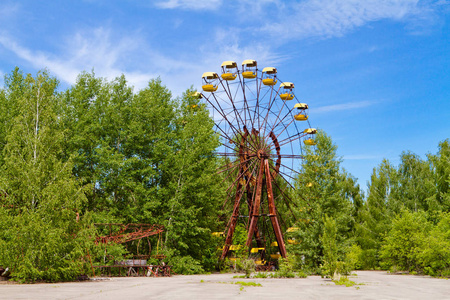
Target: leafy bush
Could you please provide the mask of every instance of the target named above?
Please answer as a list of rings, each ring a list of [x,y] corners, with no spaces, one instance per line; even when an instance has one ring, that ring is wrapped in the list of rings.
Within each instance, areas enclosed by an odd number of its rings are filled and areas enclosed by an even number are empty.
[[[308,274],[303,271],[299,271],[297,274],[298,277],[301,278],[307,278]]]
[[[324,232],[320,240],[323,245],[323,253],[324,251],[323,259],[324,263],[322,267],[324,273],[327,277],[334,278],[338,272],[338,263],[336,236],[336,223],[334,219],[325,215],[323,222],[324,222]]]
[[[249,259],[245,259],[241,260],[241,270],[245,273],[245,277],[248,278],[250,278],[251,273],[252,273],[255,271],[256,265],[254,261],[255,260]]]
[[[381,250],[382,266],[388,268],[395,266],[401,270],[408,271],[421,271],[421,266],[420,258],[422,250],[428,247],[427,242],[429,239],[428,237],[432,224],[427,221],[425,213],[421,212],[411,212],[404,209],[401,214],[396,217],[393,221],[391,229],[386,236]]]
[[[362,263],[363,265],[362,259],[363,251],[360,246],[359,246],[355,244],[351,246],[349,250],[346,254],[346,259],[345,261],[349,270],[349,271],[354,270],[360,270],[362,267]]]
[[[442,214],[441,219],[437,225],[431,230],[427,238],[423,249],[417,254],[418,260],[425,273],[432,276],[450,276],[450,213]]]
[[[290,260],[286,258],[287,259],[280,258],[279,261],[279,270],[275,272],[274,277],[278,278],[282,277],[283,278],[295,278],[294,267],[294,260]]]
[[[203,273],[204,271],[200,263],[196,260],[189,256],[174,256],[169,258],[169,265],[171,265],[174,272],[179,274],[188,275]]]
[[[93,230],[71,221],[59,220],[49,220],[39,212],[25,212],[15,216],[8,216],[7,212],[2,211],[0,221],[0,265],[10,267],[12,279],[23,282],[49,281],[47,282],[68,281],[76,279],[79,275],[91,273],[89,253],[96,253],[95,246],[91,237],[95,235]]]

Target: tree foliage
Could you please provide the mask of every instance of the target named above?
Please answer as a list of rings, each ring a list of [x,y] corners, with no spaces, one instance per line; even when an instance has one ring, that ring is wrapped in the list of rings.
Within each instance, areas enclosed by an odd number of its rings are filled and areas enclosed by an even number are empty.
[[[45,280],[51,281],[72,279],[83,271],[83,260],[86,254],[85,244],[90,241],[89,228],[83,220],[76,222],[77,215],[86,199],[82,187],[72,175],[72,161],[62,158],[64,135],[64,130],[57,115],[59,100],[56,90],[58,83],[56,79],[49,76],[47,72],[40,72],[35,77],[24,75],[17,69],[6,79],[6,87],[3,93],[6,97],[8,104],[15,108],[15,116],[10,112],[5,112],[11,118],[5,125],[5,145],[2,152],[3,163],[0,167],[1,222],[0,227],[0,265],[11,267],[16,278],[26,281]]]
[[[368,195],[362,215],[361,222],[356,226],[358,242],[363,251],[361,261],[364,268],[376,268],[382,265],[390,267],[395,265],[397,268],[424,272],[424,266],[418,263],[408,251],[425,252],[423,247],[417,246],[409,235],[405,236],[399,232],[399,215],[403,221],[408,218],[412,221],[417,222],[418,229],[431,231],[431,228],[441,221],[444,213],[449,212],[449,187],[450,183],[449,160],[449,141],[445,140],[439,144],[439,152],[435,155],[429,154],[426,161],[411,152],[403,152],[400,157],[400,162],[397,168],[385,159],[378,167],[374,169],[369,186]],[[387,245],[394,247],[393,241],[397,241],[396,247],[404,243],[401,250],[410,254],[400,254],[400,248],[390,254],[387,249]],[[427,242],[435,244],[435,239]],[[415,266],[409,265],[412,260]],[[415,230],[413,227],[407,230]],[[382,245],[385,250],[381,251]]]
[[[362,198],[359,187],[348,173],[340,167],[342,160],[337,155],[337,147],[326,133],[319,131],[315,138],[317,145],[314,149],[307,148],[300,173],[295,183],[294,198],[299,208],[297,214],[299,220],[295,226],[299,228],[295,237],[299,244],[291,246],[298,259],[303,257],[305,267],[313,270],[318,268],[323,261],[324,253],[324,246],[321,241],[325,226],[324,221],[326,216],[334,220],[336,233],[337,255],[343,259],[346,248],[349,244],[356,217],[355,213],[362,205]]]
[[[79,75],[76,83],[66,91],[58,92],[58,80],[43,71],[34,76],[15,70],[6,77],[4,89],[0,90],[0,151],[0,197],[2,213],[0,232],[0,265],[12,267],[15,278],[26,280],[69,280],[87,271],[88,256],[92,254],[91,261],[104,264],[103,257],[94,246],[95,230],[92,223],[149,223],[165,225],[164,250],[173,264],[189,269],[189,264],[195,272],[214,267],[215,244],[211,242],[211,229],[215,229],[218,207],[222,194],[219,178],[215,174],[218,162],[214,154],[218,139],[212,128],[213,123],[205,106],[191,96],[193,91],[189,90],[180,98],[174,99],[159,79],[151,80],[146,88],[134,93],[124,76],[108,81],[86,72]]]

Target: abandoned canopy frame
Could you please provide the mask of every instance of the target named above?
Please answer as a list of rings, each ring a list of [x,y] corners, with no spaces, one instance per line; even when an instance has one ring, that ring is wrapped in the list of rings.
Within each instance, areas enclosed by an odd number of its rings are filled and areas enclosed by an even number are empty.
[[[222,63],[220,76],[214,72],[205,72],[202,77],[203,94],[195,93],[199,97],[203,97],[212,110],[216,131],[220,136],[221,145],[217,154],[224,158],[225,164],[218,172],[227,172],[226,179],[232,182],[227,190],[227,199],[234,199],[233,210],[227,225],[225,244],[222,251],[221,259],[225,258],[229,252],[237,222],[240,217],[249,218],[246,223],[247,235],[246,246],[250,247],[255,239],[258,248],[264,247],[266,237],[261,229],[266,226],[262,223],[262,218],[269,217],[277,243],[271,243],[278,246],[281,257],[286,257],[286,250],[275,204],[278,199],[274,199],[274,193],[285,200],[286,188],[294,177],[301,158],[301,140],[306,145],[316,144],[310,136],[316,133],[316,129],[310,128],[307,114],[308,104],[299,103],[294,92],[294,84],[278,80],[276,68],[270,67],[259,70],[255,60],[245,60],[240,69],[234,61],[226,61]],[[300,124],[296,121],[303,121],[304,130],[300,130]],[[286,184],[281,184],[277,177],[281,178]],[[248,211],[248,215],[242,215],[242,211]]]

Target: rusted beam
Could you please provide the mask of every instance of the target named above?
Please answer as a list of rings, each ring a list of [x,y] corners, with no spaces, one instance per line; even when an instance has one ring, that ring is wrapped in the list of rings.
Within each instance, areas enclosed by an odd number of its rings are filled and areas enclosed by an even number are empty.
[[[248,231],[248,235],[246,243],[246,246],[249,247],[251,246],[252,238],[254,234],[256,227],[259,215],[260,206],[262,191],[263,180],[264,174],[264,159],[261,159],[261,162],[257,179],[256,193],[255,198],[253,205],[252,210],[249,215],[250,215],[250,223]]]
[[[269,210],[270,218],[274,231],[280,252],[281,256],[286,259],[286,250],[284,241],[277,217],[276,212],[273,193],[272,184],[272,179],[269,164],[267,158],[264,161],[264,166],[266,178],[266,183],[268,199]]]

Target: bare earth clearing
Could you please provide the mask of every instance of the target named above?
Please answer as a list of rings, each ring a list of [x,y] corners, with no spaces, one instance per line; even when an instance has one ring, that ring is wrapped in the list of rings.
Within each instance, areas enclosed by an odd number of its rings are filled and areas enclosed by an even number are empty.
[[[233,278],[233,274],[222,274],[163,277],[159,278],[135,277],[110,278],[103,280],[72,283],[42,284],[21,285],[1,282],[0,287],[0,299],[106,299],[110,300],[119,299],[259,299],[419,299],[450,299],[450,280],[432,278],[424,276],[402,275],[391,275],[381,271],[357,271],[355,276],[349,278],[358,284],[351,287],[337,286],[328,279],[317,276],[311,276],[305,279],[241,279]],[[259,283],[263,286],[243,286],[233,283],[239,281]]]

